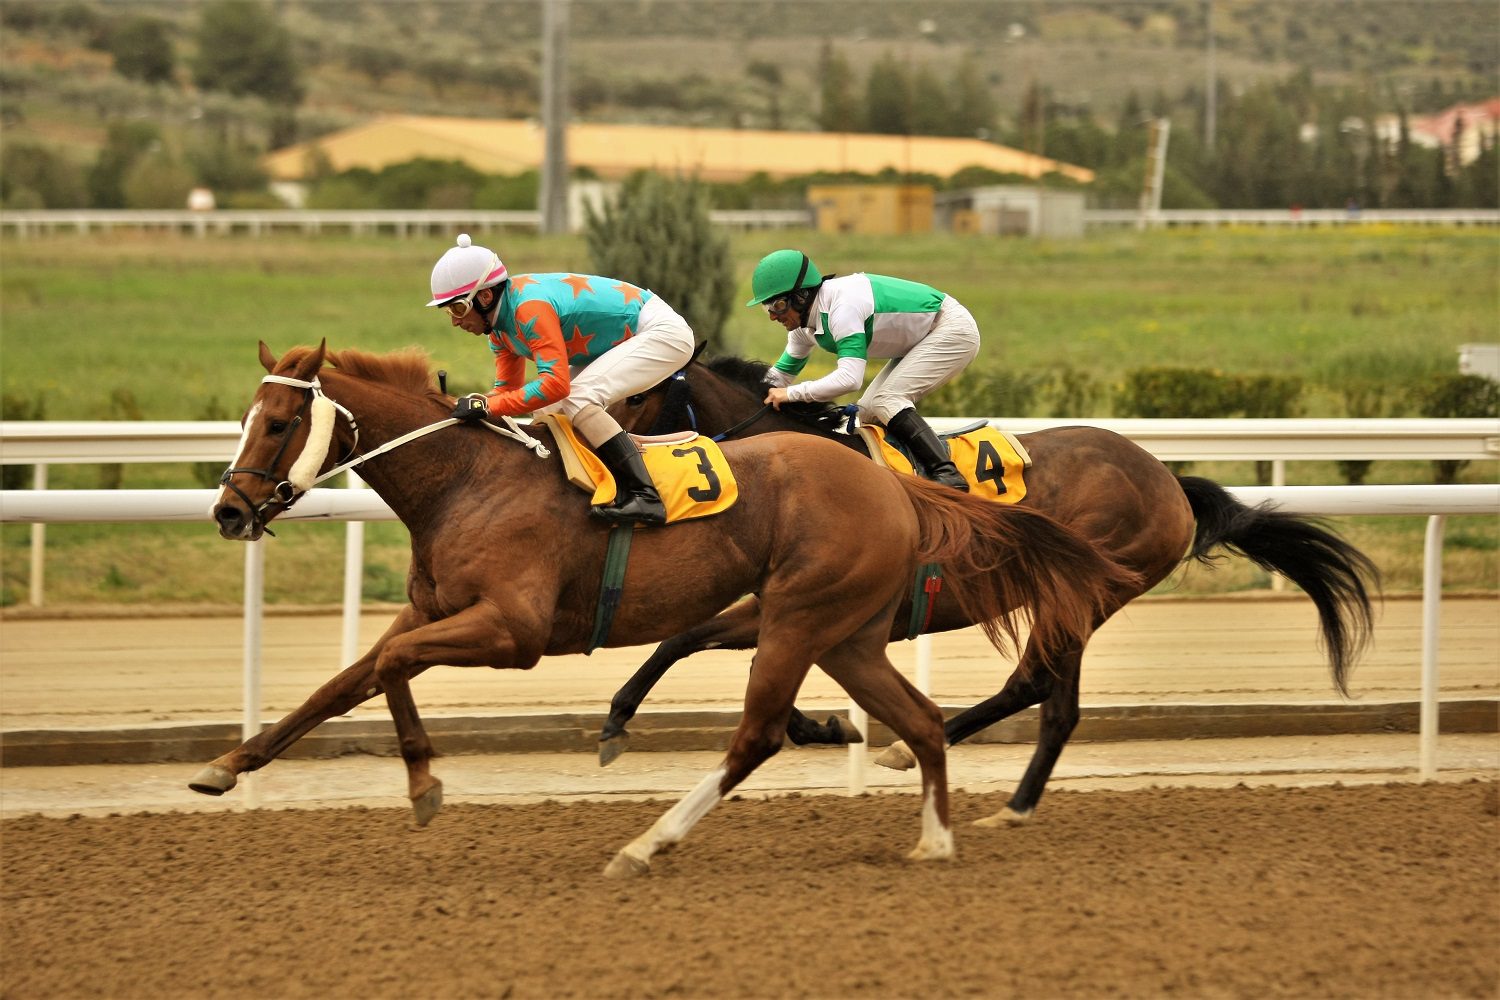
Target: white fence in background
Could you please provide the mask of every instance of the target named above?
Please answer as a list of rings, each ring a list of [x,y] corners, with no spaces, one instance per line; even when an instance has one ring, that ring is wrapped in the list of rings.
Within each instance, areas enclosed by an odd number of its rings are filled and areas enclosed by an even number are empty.
[[[47,464],[140,461],[227,461],[239,440],[239,427],[233,424],[0,422],[0,464],[35,464],[37,489],[0,492],[0,521],[33,524],[33,603],[40,603],[42,531],[47,522],[206,522],[217,490],[45,490]],[[1198,460],[1284,460],[1387,458],[1500,458],[1500,422],[1489,420],[1362,420],[1340,421],[1276,420],[1123,420],[1085,422],[1116,429],[1163,459]],[[1447,515],[1500,513],[1500,485],[1284,487],[1276,486],[1230,488],[1239,501],[1253,505],[1270,500],[1288,512],[1310,515],[1413,514],[1429,516],[1424,546],[1422,675],[1418,766],[1424,778],[1435,772],[1438,719],[1438,638],[1443,524]],[[354,660],[362,558],[358,558],[363,521],[396,519],[385,502],[365,489],[316,489],[281,520],[343,520],[351,529],[345,569],[344,638],[340,667]],[[244,600],[244,737],[248,738],[260,730],[260,663],[264,567],[263,542],[246,544]],[[917,640],[917,684],[924,692],[930,689],[931,635]],[[855,746],[850,756],[850,792],[862,791],[864,758]],[[1005,420],[1005,427],[1019,433],[1059,425],[1057,421]],[[851,717],[864,730],[864,714],[851,704]],[[934,420],[943,429],[966,420]]]
[[[84,233],[124,228],[192,234],[197,236],[245,234],[253,237],[280,232],[304,234],[345,233],[356,235],[389,234],[399,237],[438,235],[446,237],[457,231],[482,232],[506,228],[539,229],[540,212],[532,210],[333,210],[294,209],[197,211],[169,210],[48,209],[0,211],[0,233],[25,238],[65,231]],[[1086,228],[1122,227],[1315,226],[1375,225],[1500,226],[1500,209],[1377,210],[1299,209],[1253,210],[1164,210],[1144,216],[1137,210],[1086,210],[1082,217]],[[736,229],[813,228],[816,220],[811,209],[711,210],[713,224]]]
[[[457,231],[482,232],[505,229],[539,229],[541,213],[534,210],[311,210],[307,209],[194,211],[190,210],[56,210],[0,211],[0,232],[23,238],[65,231],[80,233],[118,229],[133,229],[191,234],[201,238],[211,235],[244,235],[345,233],[350,235],[441,236],[446,239]],[[809,228],[813,225],[810,209],[785,210],[711,210],[710,221],[719,226],[738,229]]]

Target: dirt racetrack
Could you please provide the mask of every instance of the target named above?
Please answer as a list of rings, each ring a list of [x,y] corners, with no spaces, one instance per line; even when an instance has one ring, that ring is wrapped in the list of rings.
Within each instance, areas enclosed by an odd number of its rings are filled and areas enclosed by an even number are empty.
[[[4,822],[0,996],[21,998],[745,997],[1496,997],[1500,986],[1500,784],[1474,781],[1456,784],[1052,792],[1029,827],[988,830],[966,824],[999,808],[1001,796],[956,794],[957,862],[912,864],[903,855],[918,839],[918,797],[908,794],[727,800],[644,880],[611,882],[599,874],[611,854],[663,812],[663,802],[585,802],[450,806],[426,830],[415,829],[406,810],[362,809],[15,819]]]

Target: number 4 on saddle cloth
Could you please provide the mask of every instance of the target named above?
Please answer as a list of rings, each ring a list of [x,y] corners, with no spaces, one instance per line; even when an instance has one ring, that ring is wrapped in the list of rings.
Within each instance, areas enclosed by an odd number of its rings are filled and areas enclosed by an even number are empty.
[[[1024,471],[1032,464],[1029,454],[1014,436],[980,421],[939,436],[946,442],[952,461],[970,485],[970,494],[1001,503],[1016,503],[1025,497]],[[935,602],[942,588],[942,568],[936,563],[920,565],[915,574],[911,594],[911,609],[906,638],[913,639],[929,630]],[[915,474],[911,456],[888,439],[881,427],[861,426],[859,432],[875,461],[902,473]]]
[[[1016,503],[1026,496],[1024,470],[1032,465],[1029,455],[1014,435],[994,428],[983,420],[938,436],[947,444],[952,461],[970,485],[971,494],[1004,503]],[[861,426],[859,430],[871,454],[877,462],[899,472],[915,475],[911,455],[887,438],[881,427]]]
[[[717,443],[692,431],[655,437],[631,436],[640,445],[646,467],[666,507],[668,523],[710,516],[728,510],[738,500],[738,486],[727,461]],[[553,431],[568,479],[577,487],[592,495],[591,504],[607,504],[615,498],[616,485],[610,472],[578,435],[567,418],[560,415],[541,415],[536,420]]]

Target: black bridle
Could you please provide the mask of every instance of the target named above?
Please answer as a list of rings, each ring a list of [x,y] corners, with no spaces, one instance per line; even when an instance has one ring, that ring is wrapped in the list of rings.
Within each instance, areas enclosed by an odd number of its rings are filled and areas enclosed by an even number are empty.
[[[354,452],[358,442],[359,431],[357,422],[346,408],[324,395],[318,380],[301,380],[268,374],[261,383],[275,383],[303,389],[306,394],[301,406],[283,433],[278,447],[264,468],[229,466],[219,480],[220,485],[238,496],[251,515],[253,529],[274,536],[267,524],[276,514],[291,508],[305,492],[288,479],[278,476],[275,471],[305,416],[318,398],[322,398],[346,418],[353,432],[353,439],[334,466],[342,466]],[[274,484],[271,495],[259,504],[254,503],[242,489],[232,482],[232,477],[238,474],[253,475]]]

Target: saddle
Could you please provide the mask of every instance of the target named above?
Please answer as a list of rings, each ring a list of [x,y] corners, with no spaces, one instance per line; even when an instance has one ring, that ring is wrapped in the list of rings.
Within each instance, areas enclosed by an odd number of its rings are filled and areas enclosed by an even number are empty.
[[[666,507],[668,523],[706,517],[726,511],[738,500],[738,486],[727,460],[716,442],[692,431],[651,436],[631,435],[632,440],[640,447],[647,469]],[[612,474],[578,434],[567,417],[556,414],[537,415],[534,420],[553,432],[568,481],[591,497],[592,505],[606,504],[614,499],[616,487]]]
[[[1031,457],[1012,433],[993,428],[984,420],[938,435],[947,445],[951,458],[961,475],[969,482],[971,494],[1002,503],[1016,503],[1027,495],[1023,472],[1032,465]],[[888,468],[908,474],[915,474],[912,458],[898,443],[889,439],[881,427],[860,425],[859,430],[873,459]]]

